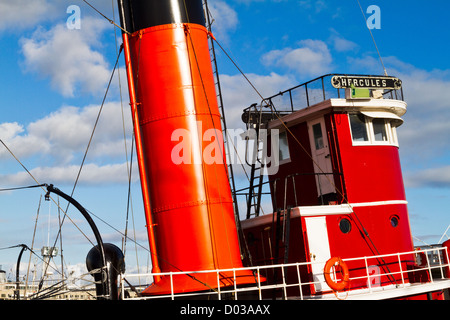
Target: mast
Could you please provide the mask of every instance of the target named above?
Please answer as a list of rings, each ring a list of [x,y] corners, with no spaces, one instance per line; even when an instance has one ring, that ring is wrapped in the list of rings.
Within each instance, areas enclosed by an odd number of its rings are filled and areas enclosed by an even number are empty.
[[[132,111],[135,127],[137,149],[141,152],[138,158],[147,224],[153,264],[159,266],[162,272],[171,272],[224,269],[242,267],[230,185],[228,179],[221,124],[208,45],[209,32],[206,28],[202,0],[118,0],[122,26],[130,34],[124,33],[124,45]],[[173,277],[174,292],[206,290],[218,287],[216,272],[210,274],[182,275]],[[171,292],[170,277],[162,277],[142,293],[149,295]],[[232,272],[220,274],[221,285],[232,285]],[[238,274],[239,283],[255,282],[252,273]]]

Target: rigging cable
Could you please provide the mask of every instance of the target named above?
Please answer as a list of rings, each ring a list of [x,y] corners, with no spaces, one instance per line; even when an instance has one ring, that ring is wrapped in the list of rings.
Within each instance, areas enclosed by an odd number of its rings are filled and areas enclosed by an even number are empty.
[[[71,222],[90,243],[94,245],[90,240],[77,225],[67,214],[69,203],[65,211],[61,209],[58,203],[50,196],[45,188],[46,184],[40,184],[36,178],[33,175],[18,158],[6,144],[1,138],[0,142],[13,157],[22,167],[28,174],[37,184],[36,186],[32,186],[13,188],[3,189],[1,190],[7,191],[24,189],[31,188],[39,187],[43,189],[52,200],[64,213],[64,215],[53,246],[55,246],[58,238],[61,231],[62,225],[67,216]],[[73,195],[79,178],[81,173],[82,168],[88,152],[100,115],[101,111],[103,108],[106,98],[108,92],[112,81],[113,76],[117,66],[122,48],[121,49],[118,55],[115,66],[110,78],[106,92],[104,96],[100,111],[97,117],[95,124],[94,129],[91,135],[88,146],[84,155],[83,160],[78,173],[72,192],[72,196]],[[48,262],[44,274],[45,274],[49,266]]]
[[[128,159],[128,151],[126,135],[126,130],[123,104],[122,85],[120,73],[120,69],[119,67],[117,72],[118,76],[118,80],[120,101],[121,106],[122,120],[122,124],[124,143],[125,156],[127,165],[128,183],[128,187],[127,204],[124,242],[123,247],[123,252],[125,258],[126,254],[126,247],[128,235],[128,223],[130,211],[131,211],[131,216],[133,227],[134,240],[136,238],[136,234],[134,214],[132,202],[131,188],[132,178],[133,161],[134,143],[134,132],[132,132],[132,137],[130,155],[130,159]],[[119,50],[118,49],[117,31],[114,27],[114,34],[116,49],[116,54]],[[111,0],[112,11],[113,15],[113,20],[116,21],[115,12],[115,5],[114,7],[115,0]],[[137,267],[139,274],[139,261],[138,256],[137,247],[135,244],[135,251]]]
[[[371,29],[370,28],[367,23],[367,20],[363,9],[361,5],[359,0],[357,0],[358,3],[362,14],[367,28],[370,34],[377,52],[384,71],[385,76],[388,76],[388,74],[383,62],[382,58],[377,45]]]
[[[37,226],[40,210],[42,198],[42,194],[41,193],[40,197],[37,211],[35,223],[31,245],[29,261],[27,271],[25,286],[24,296],[26,296],[26,292],[28,283],[30,269],[31,265],[32,251],[34,249],[34,245],[35,237]]]
[[[112,24],[120,29],[124,32],[128,34],[131,34],[126,30],[121,27],[122,26],[117,25],[114,21],[107,17],[101,12],[91,4],[88,1],[84,0],[82,1],[84,2],[99,14],[108,21]]]
[[[117,56],[115,64],[110,76],[109,80],[99,111],[91,134],[79,169],[74,184],[70,197],[73,197],[76,188],[87,156],[89,150],[101,115],[113,78],[118,65],[119,60],[123,47],[122,45]],[[61,230],[65,220],[69,206],[70,206],[70,201],[67,204],[66,211],[62,210],[64,213],[61,223],[60,227],[56,236],[53,246],[55,246],[59,236],[60,236]],[[94,246],[94,245],[86,235],[84,235],[89,242]],[[84,233],[77,227],[83,235]],[[57,203],[54,200],[52,201]]]
[[[186,44],[188,55],[189,66],[191,78],[195,111],[197,112],[197,102],[195,101],[194,82],[194,72],[189,51],[189,42],[190,42],[193,54],[193,57],[196,65],[207,107],[208,107],[208,111],[214,131],[216,142],[219,146],[219,148],[221,159],[224,159],[223,151],[220,144],[217,133],[216,126],[212,112],[211,107],[206,90],[195,47],[189,27],[189,16],[185,0],[183,0],[185,12],[187,18],[188,24],[184,25],[185,31]],[[217,266],[218,264],[216,250],[216,244],[213,240],[215,236],[213,231],[214,231],[211,207],[207,205],[208,217],[208,224],[211,237],[211,246],[213,254],[214,262]],[[203,177],[203,185],[207,198],[209,198],[209,189],[207,185],[208,184],[204,161],[201,159],[203,170],[202,169]],[[223,201],[221,188],[217,188],[218,196],[220,203],[220,213],[225,225]],[[223,168],[228,177],[226,162],[223,160]],[[227,247],[230,248],[227,231],[225,228],[226,235]],[[214,172],[217,182],[217,170],[215,165],[214,168]],[[230,249],[228,252],[230,256],[230,262],[232,259]],[[201,143],[199,148],[203,149],[203,145]],[[198,133],[201,135],[204,133],[200,132]]]
[[[286,130],[294,139],[301,148],[310,158],[320,171],[325,174],[324,170],[319,166],[306,149],[292,132],[282,120],[280,116],[273,105],[268,103],[267,101],[261,94],[237,64],[230,56],[217,40],[215,39],[216,42],[224,53],[238,70],[250,85],[260,97],[262,99],[261,110],[264,102],[272,111],[272,112],[282,124]],[[334,186],[336,191],[340,194],[346,205],[348,205],[359,224],[358,228],[363,228],[359,232],[366,241],[373,253],[380,254],[377,248],[373,242],[369,234],[362,223],[358,216],[353,209],[347,198],[335,185],[326,174],[325,176],[328,181]],[[389,270],[389,267],[382,257],[380,257],[381,261],[382,261],[381,265]],[[393,278],[393,282],[397,285],[397,281]],[[371,248],[367,241],[369,241],[372,246]],[[387,274],[390,279],[390,273],[389,271]]]

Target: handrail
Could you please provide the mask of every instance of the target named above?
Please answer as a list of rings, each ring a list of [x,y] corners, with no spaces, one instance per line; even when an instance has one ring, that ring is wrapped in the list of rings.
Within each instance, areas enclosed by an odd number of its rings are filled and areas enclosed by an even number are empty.
[[[233,273],[234,283],[231,287],[221,288],[214,291],[206,291],[199,293],[175,293],[172,286],[172,293],[165,295],[142,297],[148,299],[168,298],[172,299],[184,297],[203,295],[216,295],[219,300],[231,296],[235,299],[239,299],[240,295],[253,292],[255,298],[260,299],[265,297],[264,293],[270,293],[270,290],[282,290],[284,299],[292,298],[299,299],[313,299],[318,297],[315,294],[305,295],[304,288],[320,284],[325,284],[319,280],[312,280],[310,275],[304,282],[301,277],[301,273],[300,269],[307,267],[310,271],[313,264],[318,264],[325,265],[326,261],[316,261],[312,262],[303,262],[279,264],[227,269],[178,272],[171,272],[157,273],[162,277],[167,276],[171,279],[176,275],[186,274],[191,276],[196,274],[211,273],[215,273],[219,284],[219,274],[226,272]],[[428,253],[432,251],[439,251],[441,255],[447,257],[446,261],[450,261],[448,249],[445,247],[418,250],[372,256],[367,256],[355,258],[347,258],[341,259],[350,265],[353,262],[361,261],[365,266],[365,276],[355,275],[358,270],[350,268],[350,281],[366,280],[367,284],[366,288],[359,289],[365,294],[381,290],[385,290],[407,288],[413,286],[420,286],[423,282],[412,282],[408,280],[408,274],[414,272],[424,272],[428,277],[428,284],[442,280],[446,280],[450,287],[450,279],[448,275],[450,271],[446,276],[443,270],[450,270],[450,262],[443,262],[440,258],[438,264],[430,264],[428,258]],[[374,275],[370,274],[367,260],[376,260],[379,258],[388,258],[391,257],[396,258],[399,267],[398,271],[380,273]],[[236,274],[245,269],[254,273],[256,281],[253,286],[239,287],[236,284]],[[416,267],[406,270],[401,266],[406,262],[413,262],[407,259],[413,254],[424,253],[427,258],[427,265],[423,267]],[[373,279],[378,276],[400,276],[402,281],[395,286],[391,284],[374,286],[371,283]],[[125,274],[121,276],[122,298],[125,298],[125,278],[129,283],[133,277],[150,277],[156,275],[152,273],[145,274]],[[278,283],[262,282],[261,275],[270,273],[276,270],[281,270],[281,278]],[[297,281],[288,281],[286,273],[289,267],[295,269],[293,274],[297,274]],[[297,288],[297,296],[289,296],[287,291],[291,288]],[[440,277],[433,276],[432,270],[441,269]],[[326,295],[328,292],[318,292],[319,296]],[[355,293],[358,294],[357,289]]]
[[[272,107],[266,111],[260,110],[261,114],[268,113],[272,113],[274,108],[278,112],[293,112],[313,105],[332,98],[345,98],[345,89],[341,88],[334,88],[331,83],[331,78],[335,76],[345,76],[350,77],[354,76],[375,77],[379,77],[374,75],[341,74],[326,74],[293,87],[263,99],[263,103],[260,105],[266,105],[267,103]],[[382,95],[384,99],[400,100],[404,100],[403,90],[401,89],[384,89]],[[281,106],[273,101],[287,94],[289,95],[288,100]],[[244,109],[244,114],[249,112],[251,108],[256,109],[255,104]],[[372,91],[378,89],[369,89]]]

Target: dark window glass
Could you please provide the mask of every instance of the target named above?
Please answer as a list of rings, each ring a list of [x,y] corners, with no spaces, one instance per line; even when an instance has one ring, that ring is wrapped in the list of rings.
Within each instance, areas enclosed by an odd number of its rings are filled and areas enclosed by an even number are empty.
[[[399,220],[397,216],[392,216],[390,219],[391,226],[393,227],[397,227],[399,222]]]
[[[345,218],[340,220],[339,225],[340,230],[345,234],[350,232],[351,230],[351,222],[347,219]]]
[[[350,114],[350,122],[352,134],[353,141],[357,141],[359,142],[364,141],[368,141],[368,136],[366,124],[364,115],[357,113],[359,114]]]
[[[315,144],[315,149],[318,150],[323,148],[324,146],[323,136],[320,123],[316,123],[318,124],[313,125],[313,132]]]
[[[383,119],[373,119],[372,121],[373,125],[375,141],[388,141],[388,137],[387,136],[385,120]]]

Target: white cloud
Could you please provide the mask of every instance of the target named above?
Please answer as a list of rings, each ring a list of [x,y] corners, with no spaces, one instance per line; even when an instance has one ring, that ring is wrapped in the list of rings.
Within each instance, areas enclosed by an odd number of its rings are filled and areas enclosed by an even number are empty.
[[[442,167],[425,169],[425,170],[414,172],[409,172],[405,180],[405,184],[409,187],[423,187],[450,188],[450,166],[448,165]]]
[[[299,42],[299,48],[286,48],[279,50],[273,50],[262,56],[262,61],[265,65],[272,66],[277,66],[296,71],[298,75],[311,77],[312,76],[318,76],[329,72],[331,68],[332,58],[330,51],[326,43],[320,40],[307,39]]]
[[[348,40],[344,38],[338,34],[333,34],[330,38],[330,40],[333,45],[334,50],[338,52],[354,51],[358,49],[359,47],[360,46],[356,43],[352,41]]]
[[[238,18],[237,12],[228,4],[224,1],[216,0],[218,1],[211,1],[208,6],[212,16],[212,30],[215,36],[218,41],[224,40],[227,41],[228,39],[228,33],[234,31],[239,23]]]
[[[243,76],[239,75],[221,75],[220,79],[224,102],[226,117],[228,128],[236,129],[237,128],[245,128],[245,127],[241,119],[243,109],[254,103],[260,104],[262,99],[259,95],[251,86]],[[261,95],[265,98],[295,85],[296,83],[292,77],[280,75],[272,72],[270,75],[266,75],[248,74],[246,75],[250,81],[255,87]]]
[[[104,90],[106,84],[109,78],[111,71],[105,58],[99,51],[94,48],[101,46],[98,39],[109,24],[103,19],[99,19],[87,17],[82,20],[83,25],[81,29],[69,30],[65,24],[59,24],[48,30],[39,27],[30,38],[22,38],[21,41],[22,52],[24,57],[23,65],[25,70],[50,79],[52,87],[65,96],[72,98],[77,91],[97,94]]]
[[[407,103],[407,112],[403,117],[405,121],[403,125],[398,128],[399,141],[405,184],[407,188],[426,187],[442,188],[450,186],[450,167],[446,164],[450,155],[450,130],[449,126],[450,118],[450,70],[434,70],[428,71],[404,62],[395,57],[383,57],[383,61],[387,69],[389,75],[399,77],[402,81],[404,98]],[[382,67],[379,59],[371,56],[367,56],[360,58],[349,58],[349,64],[353,71],[364,70],[368,74],[382,74]]]
[[[97,185],[119,183],[127,183],[128,179],[127,168],[127,163],[100,165],[90,163],[84,165],[79,180],[79,184],[84,184]],[[39,183],[48,183],[60,185],[63,184],[73,184],[75,181],[80,168],[80,165],[68,165],[70,166],[38,167],[30,170],[30,172]],[[0,179],[3,186],[13,186],[28,185],[35,182],[27,172],[19,172],[17,173],[0,175]],[[137,180],[137,170],[134,170],[133,182]]]
[[[0,0],[0,10],[2,19],[0,21],[0,32],[6,31],[13,32],[34,29],[41,24],[58,21],[64,24],[72,13],[67,13],[67,8],[71,5],[76,5],[80,7],[81,11],[82,26],[86,17],[95,17],[99,19],[100,15],[88,5],[82,1],[43,0]],[[119,20],[117,12],[113,16],[112,9],[112,5],[110,1],[96,1],[93,4],[95,8],[111,19],[115,18]],[[114,9],[117,10],[117,4],[114,0]]]
[[[403,62],[393,57],[383,58],[389,74],[397,76],[402,80],[404,96],[408,106],[404,124],[399,129],[399,136],[401,152],[408,155],[408,162],[418,164],[423,161],[435,160],[441,158],[447,154],[450,149],[450,131],[449,127],[450,119],[450,91],[447,89],[450,87],[449,70],[437,70],[427,71]],[[421,153],[417,152],[417,147],[420,147]]]
[[[262,99],[242,75],[227,75],[223,74],[221,77],[221,86],[223,94],[225,113],[227,123],[227,127],[232,135],[227,137],[229,141],[231,137],[234,141],[229,143],[235,179],[238,185],[241,183],[237,180],[244,179],[243,187],[247,186],[242,164],[246,170],[249,170],[245,160],[245,144],[239,133],[243,133],[246,127],[241,118],[242,117],[243,109],[248,107],[254,103],[260,104]],[[264,98],[271,96],[281,90],[292,87],[297,82],[292,78],[274,73],[268,75],[248,74],[246,75],[253,85]]]
[[[100,109],[99,105],[92,105],[82,108],[65,106],[50,114],[29,124],[25,127],[16,123],[0,123],[0,137],[20,159],[36,156],[43,158],[51,157],[53,164],[57,165],[70,163],[76,156],[85,152],[91,135],[93,131],[95,122]],[[123,125],[125,122],[125,132],[128,137],[131,132],[131,116],[126,104],[122,119],[121,103],[111,102],[104,105],[89,152],[90,158],[113,157],[119,157],[124,155]],[[6,158],[10,155],[3,148],[0,152],[1,158]],[[131,141],[127,141],[128,147]]]
[[[0,124],[0,138],[3,140],[8,140],[23,132],[24,131],[23,126],[20,125],[16,122],[12,123],[4,123]]]
[[[325,1],[321,0],[301,0],[303,1],[298,1],[298,3],[302,8],[307,9],[314,9],[315,13],[318,13],[324,10],[328,7]]]
[[[44,20],[55,16],[56,10],[49,0],[17,0],[13,1],[5,0],[0,0],[0,7],[1,17],[0,22],[0,31],[9,30],[17,30],[32,27]]]

